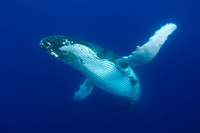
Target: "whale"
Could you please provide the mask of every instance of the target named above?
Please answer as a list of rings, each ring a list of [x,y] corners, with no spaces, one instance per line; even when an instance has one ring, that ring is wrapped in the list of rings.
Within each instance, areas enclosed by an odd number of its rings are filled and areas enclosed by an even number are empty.
[[[175,31],[177,27],[175,23],[168,23],[164,25],[153,34],[146,43],[140,46],[136,46],[136,49],[130,54],[126,56],[121,57],[116,54],[110,50],[101,46],[89,42],[66,36],[62,35],[58,35],[50,36],[43,38],[40,42],[40,47],[48,52],[49,54],[67,64],[82,73],[86,77],[85,81],[81,84],[79,89],[74,94],[74,100],[79,101],[86,98],[91,94],[94,87],[104,90],[104,91],[128,100],[132,104],[138,101],[140,97],[141,91],[140,83],[137,76],[132,67],[143,66],[149,62],[155,57],[162,46],[167,39],[169,35]]]

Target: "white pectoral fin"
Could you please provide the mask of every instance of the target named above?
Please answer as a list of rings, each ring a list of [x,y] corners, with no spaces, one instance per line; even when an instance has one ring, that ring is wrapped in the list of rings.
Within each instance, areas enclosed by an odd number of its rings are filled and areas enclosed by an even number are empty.
[[[74,99],[75,101],[79,101],[85,98],[91,93],[94,86],[87,78],[81,86],[80,84],[80,88],[76,93],[75,91]]]
[[[155,33],[152,37],[150,37],[149,41],[142,46],[137,46],[135,51],[130,55],[129,56],[125,56],[117,60],[118,63],[126,62],[127,63],[130,65],[136,66],[140,66],[144,65],[153,59],[156,55],[161,47],[167,39],[168,36],[177,28],[176,24],[170,23],[167,24],[163,26],[158,30]]]

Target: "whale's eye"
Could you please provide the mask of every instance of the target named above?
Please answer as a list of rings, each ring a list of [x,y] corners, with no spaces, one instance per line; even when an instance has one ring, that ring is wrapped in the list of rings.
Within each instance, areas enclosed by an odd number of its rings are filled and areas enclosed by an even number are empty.
[[[120,66],[122,68],[127,68],[128,66],[128,64],[126,63],[121,63]]]

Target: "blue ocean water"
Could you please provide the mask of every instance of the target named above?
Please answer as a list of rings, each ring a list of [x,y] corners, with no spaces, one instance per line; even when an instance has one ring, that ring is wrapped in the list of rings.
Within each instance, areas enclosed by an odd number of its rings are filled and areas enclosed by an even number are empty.
[[[200,27],[199,6],[200,4],[198,0],[170,0],[166,1],[154,0],[149,1],[145,0],[136,1],[130,0],[48,0],[8,0],[10,1],[2,0],[0,6],[0,32],[1,48],[0,57],[1,61],[0,68],[1,73],[0,88],[0,133],[76,133],[80,132],[93,133],[119,133],[177,133],[181,132],[190,133],[200,133],[200,95],[199,76],[200,60],[199,51],[200,47],[199,38]],[[109,111],[125,105],[126,101],[95,88],[89,97],[79,102],[75,102],[73,99],[74,92],[78,90],[79,86],[85,79],[82,74],[63,63],[57,60],[40,48],[39,43],[42,38],[51,35],[64,35],[73,37],[88,41],[104,47],[108,48],[120,56],[128,55],[134,50],[137,45],[143,45],[155,31],[168,22],[173,22],[177,24],[177,30],[171,35],[158,54],[149,64],[141,67],[133,67],[139,78],[142,89],[141,97],[138,103],[129,108],[114,112]]]

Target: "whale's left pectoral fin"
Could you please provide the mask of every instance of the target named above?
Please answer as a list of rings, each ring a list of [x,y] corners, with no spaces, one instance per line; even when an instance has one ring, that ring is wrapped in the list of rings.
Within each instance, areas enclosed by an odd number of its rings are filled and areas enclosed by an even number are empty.
[[[117,60],[116,59],[116,63],[120,66],[126,63],[129,65],[136,66],[140,66],[144,65],[152,60],[156,55],[160,49],[161,47],[167,39],[167,38],[177,27],[176,25],[172,23],[169,23],[163,26],[158,30],[155,33],[152,37],[150,37],[149,41],[142,46],[137,46],[135,51],[130,55],[129,56],[125,56]]]
[[[91,80],[90,82],[87,78],[81,86],[80,84],[80,88],[76,93],[75,91],[74,99],[75,101],[79,101],[85,98],[89,95],[91,94],[89,93],[91,93],[94,86],[91,82]]]

